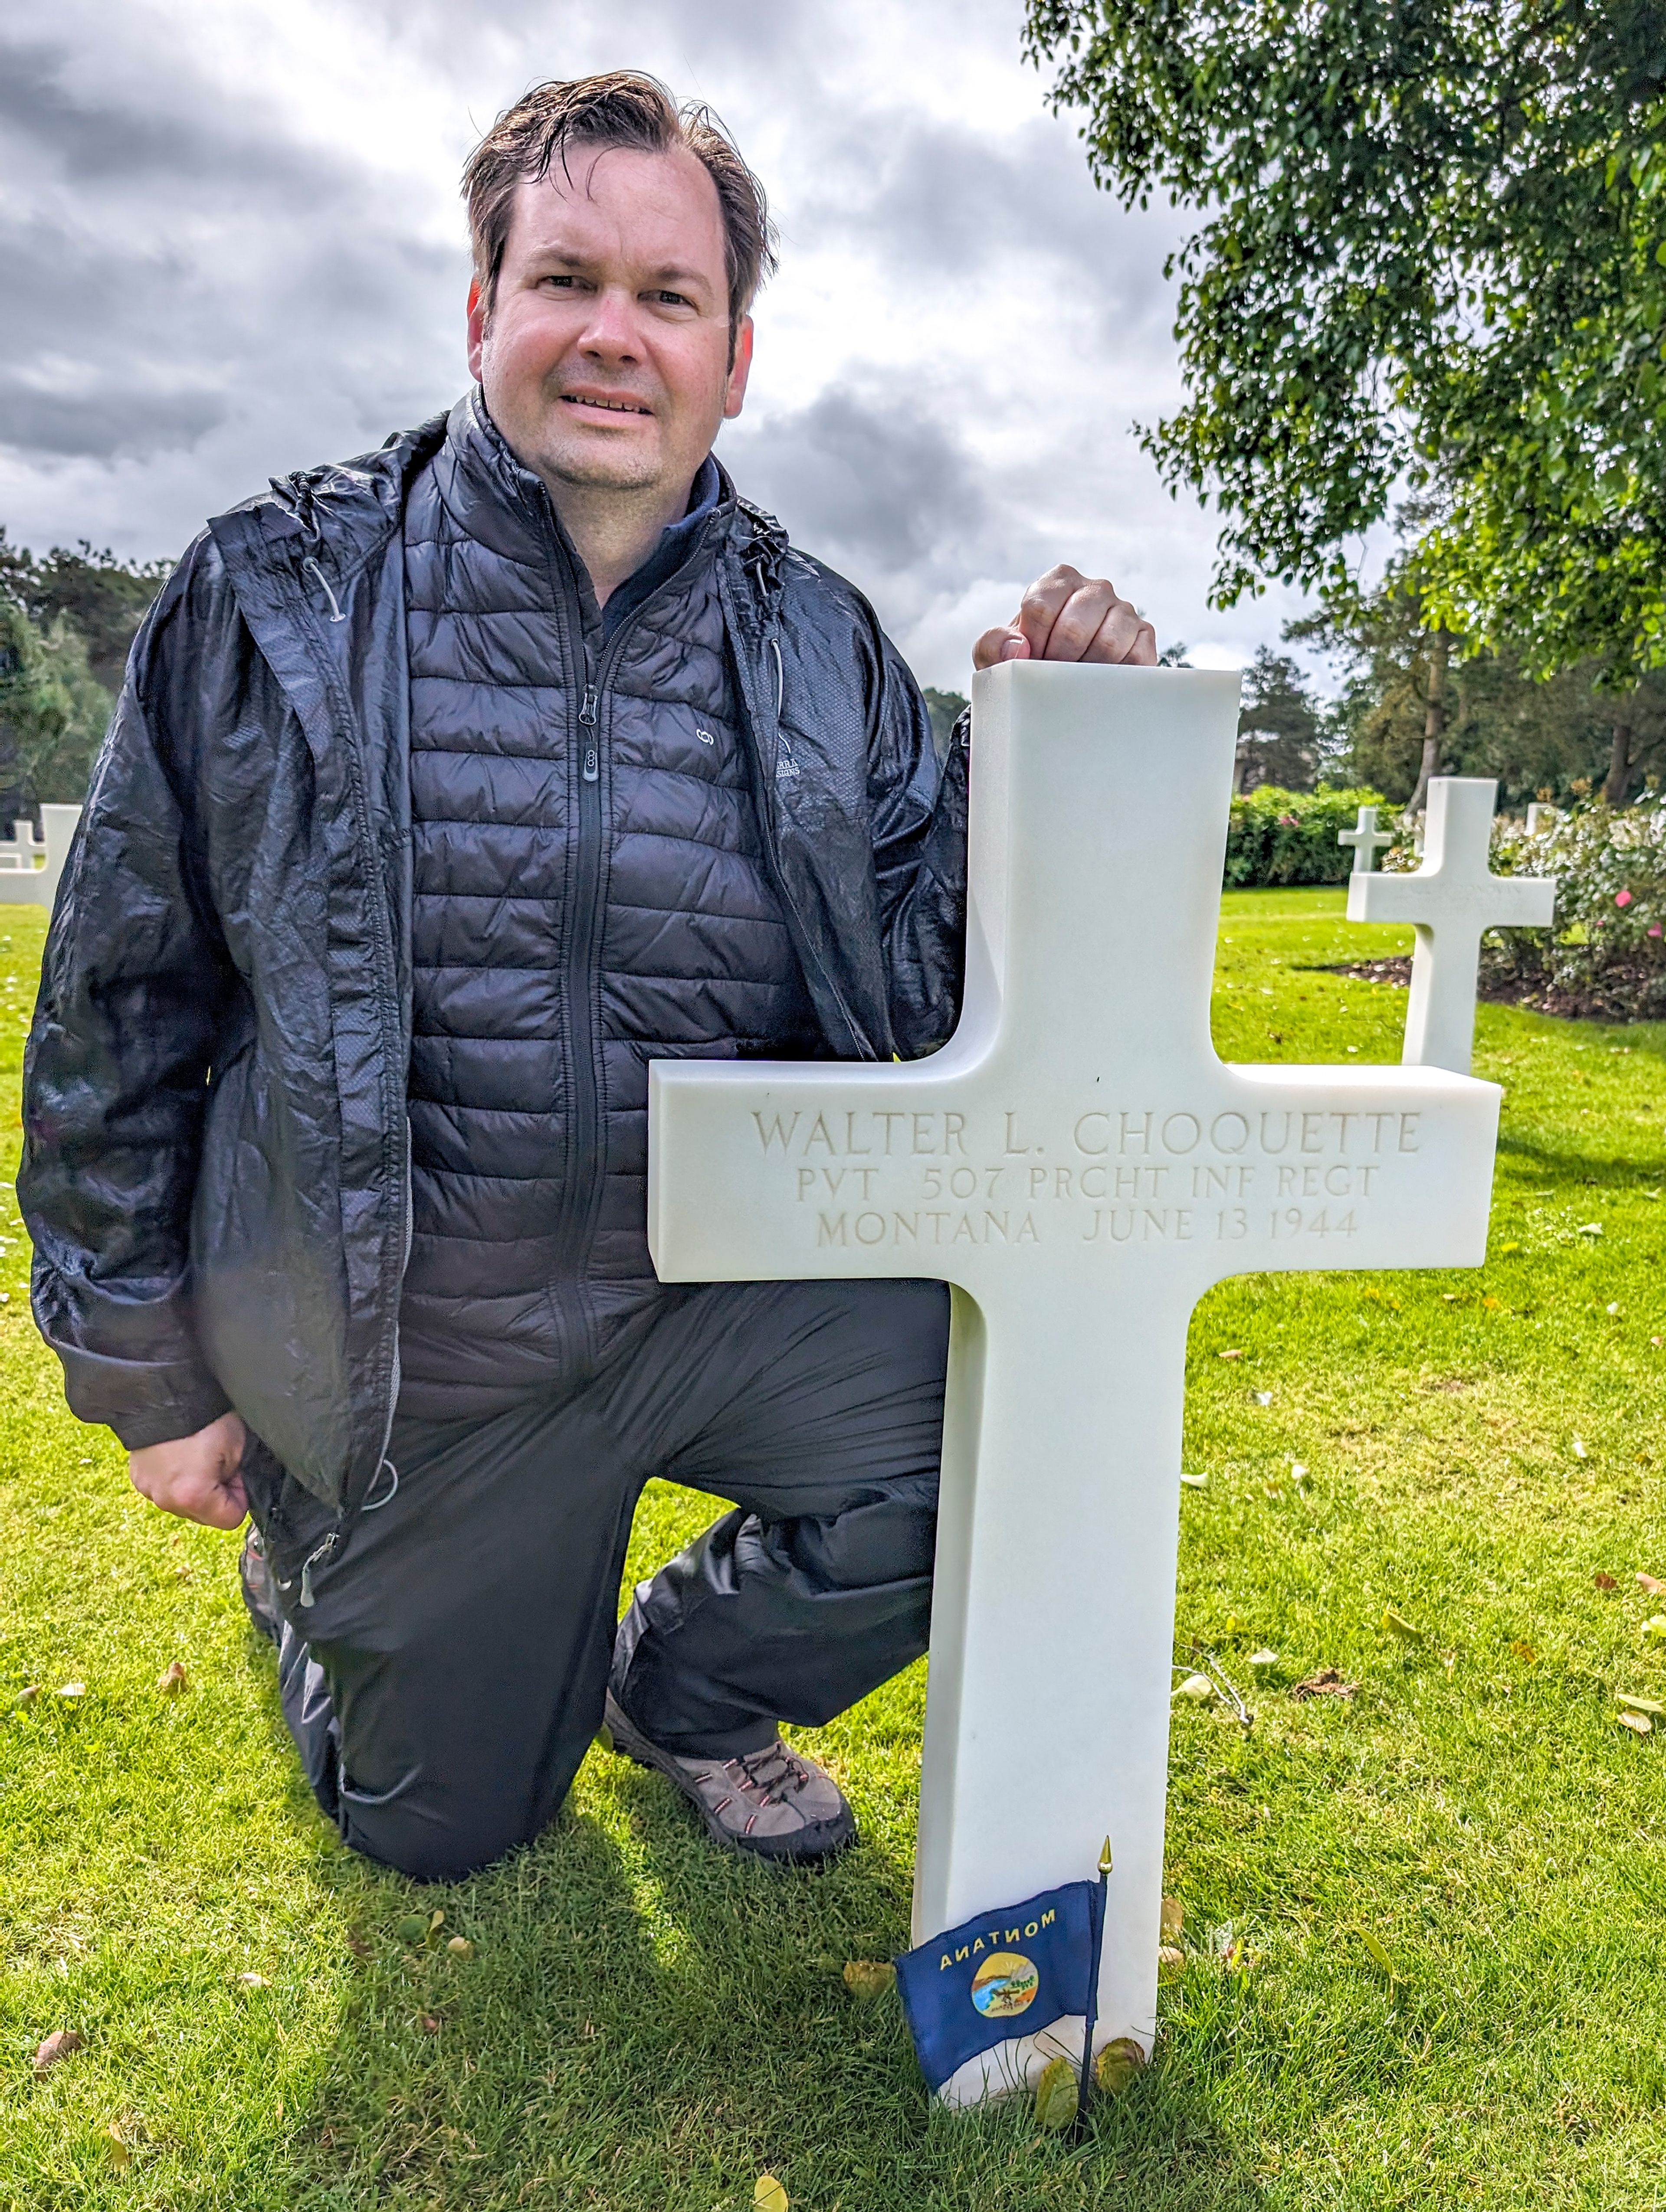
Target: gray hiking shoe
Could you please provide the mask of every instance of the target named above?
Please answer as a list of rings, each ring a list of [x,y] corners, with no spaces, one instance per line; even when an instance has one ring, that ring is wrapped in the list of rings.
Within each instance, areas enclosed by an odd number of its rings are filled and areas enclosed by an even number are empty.
[[[605,1734],[615,1751],[667,1777],[696,1808],[712,1839],[730,1848],[773,1860],[810,1861],[827,1858],[850,1843],[855,1833],[854,1816],[835,1783],[820,1767],[789,1748],[779,1737],[759,1751],[723,1758],[681,1758],[652,1743],[621,1710],[610,1690],[605,1703]]]

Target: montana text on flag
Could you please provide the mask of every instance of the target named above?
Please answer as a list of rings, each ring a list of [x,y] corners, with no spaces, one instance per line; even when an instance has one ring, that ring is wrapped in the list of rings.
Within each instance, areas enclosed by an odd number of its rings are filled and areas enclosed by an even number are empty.
[[[1064,2015],[1086,2014],[1096,1923],[1101,1911],[1101,1889],[1094,1883],[1079,1881],[1032,1898],[1019,1905],[989,1912],[937,1936],[897,1959],[898,1988],[921,2069],[933,2091],[943,2085],[965,2061],[1009,2039],[1037,2033]]]

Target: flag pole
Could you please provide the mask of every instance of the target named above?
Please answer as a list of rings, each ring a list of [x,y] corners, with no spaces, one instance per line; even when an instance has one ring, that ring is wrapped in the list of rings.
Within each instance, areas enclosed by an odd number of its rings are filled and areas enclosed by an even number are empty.
[[[1093,2039],[1097,2024],[1100,1971],[1108,1898],[1108,1883],[1113,1863],[1110,1836],[1105,1837],[1098,1864],[1099,1890],[1093,1929],[1082,2061],[1079,2087],[1079,2099],[1075,2126],[1079,2131],[1085,2126],[1092,2080]]]

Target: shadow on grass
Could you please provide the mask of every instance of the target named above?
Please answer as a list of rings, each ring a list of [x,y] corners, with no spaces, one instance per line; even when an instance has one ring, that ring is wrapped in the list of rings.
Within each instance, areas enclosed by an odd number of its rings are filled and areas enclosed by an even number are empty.
[[[1103,2104],[1084,2142],[1037,2136],[1026,2102],[954,2118],[931,2111],[894,1994],[863,2005],[843,1985],[847,1959],[889,1955],[906,1944],[910,1870],[897,1854],[864,1839],[823,1871],[765,1866],[717,1851],[664,1780],[593,1749],[566,1810],[539,1841],[468,1882],[429,1889],[327,1847],[316,1875],[344,1905],[356,1948],[342,1958],[339,2027],[255,2202],[289,2212],[357,2212],[360,2207],[601,2207],[617,2212],[746,2212],[760,2172],[781,2177],[798,2212],[875,2212],[891,2206],[1072,2212],[1117,2200],[1163,2212],[1256,2212],[1265,2201],[1248,2161],[1212,2112],[1212,2096],[1167,2057],[1117,2104]],[[297,1821],[319,1822],[282,1723],[273,1670],[264,1663],[264,1699]],[[400,1939],[399,1922],[438,1908],[447,1917],[432,1946]],[[453,1932],[474,1946],[467,1960],[444,1949]]]

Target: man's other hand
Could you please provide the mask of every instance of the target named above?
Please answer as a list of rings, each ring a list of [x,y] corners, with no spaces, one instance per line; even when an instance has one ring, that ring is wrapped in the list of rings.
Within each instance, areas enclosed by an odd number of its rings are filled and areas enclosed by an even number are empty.
[[[247,1498],[240,1471],[246,1443],[246,1428],[239,1414],[228,1411],[197,1433],[131,1452],[128,1465],[132,1483],[149,1501],[163,1510],[202,1524],[227,1530],[237,1528],[248,1513]]]
[[[1030,659],[1150,665],[1158,665],[1155,631],[1106,580],[1088,578],[1067,564],[1060,564],[1037,580],[1025,594],[1018,612],[1010,624],[986,631],[975,644],[974,667],[981,670],[1006,660]]]

